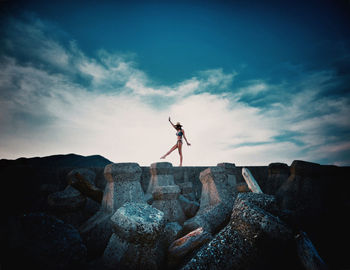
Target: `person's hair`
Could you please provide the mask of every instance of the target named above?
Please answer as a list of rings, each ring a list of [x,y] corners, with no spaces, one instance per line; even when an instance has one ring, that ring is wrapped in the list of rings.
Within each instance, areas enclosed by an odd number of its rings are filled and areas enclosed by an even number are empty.
[[[181,129],[182,126],[180,125],[175,125],[175,126],[177,130]]]

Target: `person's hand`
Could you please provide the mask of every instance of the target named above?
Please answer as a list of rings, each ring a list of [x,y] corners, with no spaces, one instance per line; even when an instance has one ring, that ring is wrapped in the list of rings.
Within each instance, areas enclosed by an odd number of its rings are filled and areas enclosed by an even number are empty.
[[[191,144],[189,143],[186,144],[189,146],[191,146]]]
[[[170,123],[170,120],[171,122],[170,115],[168,119]]]

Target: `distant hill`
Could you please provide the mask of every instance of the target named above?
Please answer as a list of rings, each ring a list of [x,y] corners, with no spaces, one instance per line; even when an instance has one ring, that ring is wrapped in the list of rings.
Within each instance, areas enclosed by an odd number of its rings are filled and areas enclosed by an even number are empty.
[[[1,205],[10,205],[10,207],[4,207],[5,214],[13,214],[27,212],[32,212],[45,208],[47,195],[55,191],[63,190],[67,185],[67,175],[72,169],[79,168],[91,168],[96,174],[97,178],[104,179],[103,173],[104,167],[113,162],[99,155],[84,156],[73,154],[67,154],[65,155],[55,155],[43,157],[24,158],[24,157],[13,160],[0,159],[0,172],[1,186],[0,197],[5,202]]]
[[[103,167],[113,162],[99,155],[83,156],[75,154],[66,154],[64,155],[54,155],[42,157],[25,158],[23,157],[14,160],[2,159],[0,161],[0,167],[15,166],[23,166],[46,167]]]

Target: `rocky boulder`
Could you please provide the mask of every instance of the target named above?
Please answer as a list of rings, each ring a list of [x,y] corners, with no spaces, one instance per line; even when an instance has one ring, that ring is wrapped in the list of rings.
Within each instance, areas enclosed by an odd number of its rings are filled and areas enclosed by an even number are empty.
[[[95,182],[94,181],[96,177],[96,175],[94,171],[84,168],[78,168],[80,169],[75,169],[69,172],[67,176],[68,180],[68,184],[69,184],[78,190],[84,195],[94,200],[99,203],[101,203],[103,195],[103,191],[95,186]]]
[[[268,167],[268,177],[263,189],[264,193],[273,195],[276,194],[277,190],[286,182],[289,176],[290,172],[289,166],[287,164],[283,163],[270,163]]]
[[[173,242],[168,249],[168,267],[173,269],[177,267],[187,259],[191,257],[195,252],[197,250],[204,244],[212,239],[212,235],[205,231],[201,227],[197,229],[178,239]]]
[[[160,269],[164,259],[164,252],[162,252],[161,237],[164,227],[164,213],[145,203],[126,203],[119,208],[111,218],[113,226],[113,233],[105,250],[103,256],[103,261],[105,266],[110,269]]]
[[[182,269],[300,269],[300,264],[297,263],[295,247],[293,240],[293,232],[289,227],[276,216],[269,212],[268,210],[277,211],[275,201],[272,195],[248,193],[240,193],[237,198],[233,207],[231,219],[228,225],[222,230],[206,245],[202,247],[199,251]]]
[[[29,269],[80,269],[84,267],[86,262],[86,255],[87,251],[77,230],[73,226],[69,225],[58,219],[43,213],[29,213],[12,219],[10,226],[9,240],[10,244],[10,253],[10,257],[1,262],[4,269],[20,269],[24,266]],[[12,257],[11,261],[7,260]]]

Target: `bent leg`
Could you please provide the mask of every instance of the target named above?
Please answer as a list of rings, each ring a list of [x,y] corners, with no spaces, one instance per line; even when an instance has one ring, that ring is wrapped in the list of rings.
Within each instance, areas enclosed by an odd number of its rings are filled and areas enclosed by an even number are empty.
[[[179,146],[177,144],[173,146],[166,154],[161,157],[161,159],[165,159],[166,155],[167,156],[172,152]]]

